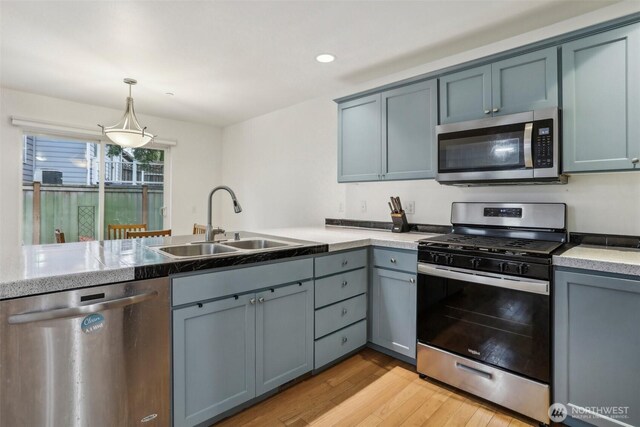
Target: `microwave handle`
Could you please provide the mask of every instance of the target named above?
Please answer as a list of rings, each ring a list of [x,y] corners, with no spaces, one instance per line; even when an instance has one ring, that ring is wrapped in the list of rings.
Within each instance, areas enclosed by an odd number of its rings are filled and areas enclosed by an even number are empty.
[[[533,123],[526,123],[524,131],[524,154],[525,168],[529,169],[533,168],[532,138]]]

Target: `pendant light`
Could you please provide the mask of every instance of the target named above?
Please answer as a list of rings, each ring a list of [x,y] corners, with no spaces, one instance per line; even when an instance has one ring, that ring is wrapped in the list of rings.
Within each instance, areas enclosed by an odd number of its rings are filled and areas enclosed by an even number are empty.
[[[113,142],[123,147],[135,148],[143,146],[152,141],[154,137],[154,135],[146,131],[146,127],[141,127],[135,115],[133,101],[131,94],[131,86],[137,84],[136,79],[124,78],[123,82],[129,86],[129,95],[126,102],[126,110],[121,120],[115,125],[110,127],[106,127],[99,125],[102,129],[104,134]]]

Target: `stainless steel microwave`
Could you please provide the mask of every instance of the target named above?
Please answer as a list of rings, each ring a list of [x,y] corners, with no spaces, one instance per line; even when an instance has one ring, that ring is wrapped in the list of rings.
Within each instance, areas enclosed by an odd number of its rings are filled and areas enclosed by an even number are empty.
[[[566,176],[562,175],[561,166],[560,122],[559,118],[560,112],[558,108],[551,108],[484,119],[441,125],[436,127],[437,141],[437,159],[438,163],[436,180],[442,184],[473,185],[536,183],[567,183]]]

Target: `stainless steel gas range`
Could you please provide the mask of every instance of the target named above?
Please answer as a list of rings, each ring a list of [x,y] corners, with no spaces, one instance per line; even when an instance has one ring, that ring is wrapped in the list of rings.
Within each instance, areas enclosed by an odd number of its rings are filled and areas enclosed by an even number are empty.
[[[551,320],[550,301],[552,272],[551,255],[567,240],[566,221],[566,205],[546,203],[453,203],[451,219],[453,226],[452,233],[420,241],[418,250],[417,329],[418,344],[417,367],[419,373],[451,385],[545,423],[549,423],[548,412],[550,401]]]

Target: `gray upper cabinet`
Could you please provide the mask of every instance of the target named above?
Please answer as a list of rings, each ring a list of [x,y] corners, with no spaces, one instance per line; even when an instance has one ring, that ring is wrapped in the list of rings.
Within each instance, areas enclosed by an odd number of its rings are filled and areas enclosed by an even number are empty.
[[[556,47],[537,51],[500,61],[492,64],[492,97],[491,110],[494,115],[503,115],[558,106],[558,51]]]
[[[637,375],[640,369],[640,281],[587,272],[557,271],[555,277],[554,309],[555,313],[554,344],[554,400],[568,406],[569,414],[579,418],[579,411],[583,408],[612,408],[627,407],[626,418],[613,419],[610,414],[594,415],[583,421],[602,427],[611,427],[623,425],[640,425],[640,383]],[[568,418],[564,423],[576,425]]]
[[[339,104],[338,182],[347,182],[433,178],[435,174],[435,127],[437,123],[437,85],[434,79],[413,84]]]
[[[371,341],[376,344],[415,360],[416,353],[416,275],[378,268],[373,268],[371,304],[372,309],[371,318]]]
[[[432,80],[403,87],[382,93],[383,116],[382,121],[382,133],[383,137],[382,146],[382,179],[389,180],[431,178],[435,177],[435,158],[436,154],[435,133],[435,127],[437,123],[437,82]]]
[[[174,426],[191,426],[196,425],[253,398],[255,394],[255,306],[249,302],[255,295],[234,297],[175,310],[173,314],[173,348]]]
[[[338,130],[339,134],[338,153],[338,182],[374,181],[380,179],[381,167],[381,94],[376,94],[338,105],[339,115]]]
[[[440,120],[442,124],[447,123],[477,119],[485,117],[491,114],[491,65],[486,65],[443,76],[439,79],[440,89]]]
[[[570,172],[622,170],[640,168],[633,160],[640,157],[640,82],[640,23],[566,43],[562,47],[563,88],[563,171]]]
[[[313,369],[313,347],[314,337],[313,322],[314,314],[313,291],[313,281],[308,281],[303,283],[290,285],[261,292],[257,294],[256,315],[256,394],[260,395],[293,379]]]
[[[447,75],[440,78],[440,115],[441,123],[450,123],[552,107],[558,106],[558,49],[554,47],[517,56],[490,64]]]

